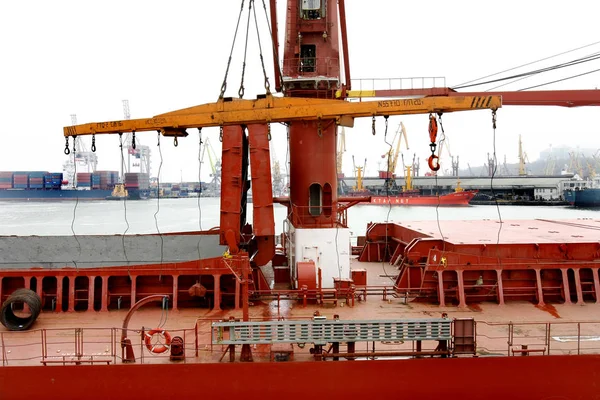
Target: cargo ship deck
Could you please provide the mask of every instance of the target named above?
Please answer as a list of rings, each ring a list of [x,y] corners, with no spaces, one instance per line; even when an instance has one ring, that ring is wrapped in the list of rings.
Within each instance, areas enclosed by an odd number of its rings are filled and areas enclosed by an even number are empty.
[[[600,303],[586,298],[582,303],[568,302],[506,301],[502,306],[493,301],[478,301],[468,298],[465,306],[450,300],[443,305],[422,302],[397,290],[399,268],[387,262],[360,262],[357,256],[351,258],[351,270],[365,270],[367,281],[363,291],[358,286],[353,297],[329,299],[320,303],[273,297],[252,301],[249,311],[250,322],[309,323],[319,320],[379,324],[389,321],[403,321],[408,324],[445,319],[453,322],[474,320],[475,340],[473,353],[440,358],[438,340],[400,340],[356,342],[352,349],[344,341],[335,348],[330,344],[321,347],[322,356],[317,357],[312,343],[263,343],[250,345],[252,362],[242,362],[242,346],[231,347],[222,343],[214,324],[242,319],[242,309],[181,308],[164,310],[159,302],[144,306],[132,314],[126,331],[133,353],[128,355],[122,344],[123,323],[129,310],[57,312],[43,311],[29,332],[11,332],[0,326],[0,385],[12,399],[32,395],[42,388],[68,399],[86,396],[91,389],[99,396],[110,396],[116,383],[136,391],[137,396],[163,395],[172,396],[193,393],[198,378],[213,398],[227,398],[243,390],[249,396],[277,396],[287,392],[290,399],[308,396],[313,385],[293,385],[297,380],[312,381],[323,390],[345,397],[367,390],[377,395],[393,395],[401,384],[406,395],[412,398],[431,398],[455,391],[463,394],[467,376],[475,398],[542,398],[560,393],[595,393],[592,384],[586,389],[572,382],[596,380],[600,361],[600,320],[594,318],[600,311]],[[528,238],[510,232],[533,224],[553,226],[572,242],[581,242],[581,232],[589,232],[598,244],[597,230],[589,229],[590,221],[563,223],[522,221],[519,225],[505,222],[500,244],[543,242],[556,243],[556,233],[547,231]],[[448,246],[464,244],[497,235],[497,224],[487,220],[488,228],[477,227],[478,221],[454,222],[440,225]],[[174,361],[168,351],[157,355],[149,350],[145,334],[156,329],[183,338],[183,357]],[[395,224],[418,236],[433,238],[440,233],[437,221]],[[276,292],[284,294],[289,290],[274,282],[274,273],[268,265],[262,270]],[[27,376],[37,385],[13,387],[10,382],[23,380],[18,376]],[[157,388],[152,382],[153,376],[165,383]],[[433,379],[437,385],[414,385]],[[138,290],[142,292],[145,281],[138,278]],[[444,372],[430,377],[431,370]],[[102,380],[94,379],[95,374],[101,374]]]

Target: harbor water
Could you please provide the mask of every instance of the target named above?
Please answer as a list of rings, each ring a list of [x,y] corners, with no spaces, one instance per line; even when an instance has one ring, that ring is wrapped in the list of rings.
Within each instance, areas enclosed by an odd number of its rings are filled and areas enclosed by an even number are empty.
[[[0,235],[40,235],[134,234],[151,233],[180,232],[210,229],[219,225],[219,198],[191,198],[176,199],[153,199],[141,201],[89,201],[25,202],[0,202]],[[569,219],[600,218],[600,210],[555,206],[499,206],[438,207],[386,206],[378,205],[357,205],[348,210],[348,223],[352,236],[364,235],[368,222],[432,220],[448,221],[457,220],[499,220],[499,214],[503,220],[550,219]],[[275,205],[276,234],[283,232],[283,224],[287,211],[284,206]],[[248,221],[252,223],[252,204],[248,204]]]

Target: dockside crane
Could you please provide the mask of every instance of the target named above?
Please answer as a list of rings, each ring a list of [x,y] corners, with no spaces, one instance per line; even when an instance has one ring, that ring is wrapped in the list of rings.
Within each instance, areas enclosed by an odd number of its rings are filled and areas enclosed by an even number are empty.
[[[420,163],[420,159],[418,158],[416,158],[416,153],[413,153],[412,168],[412,176],[414,177],[419,176]]]
[[[343,126],[338,134],[337,142],[336,161],[336,165],[338,180],[342,179],[344,178],[343,167],[343,155],[346,151],[345,129]]]
[[[580,156],[579,152],[573,151],[575,152],[569,152],[570,162],[568,170],[569,172],[580,175],[578,176],[583,179],[584,175],[583,172],[583,168],[580,160]]]
[[[519,176],[523,176],[527,175],[526,167],[526,163],[529,163],[529,160],[527,154],[523,149],[521,135],[519,135],[519,147],[518,151],[519,163]]]
[[[367,159],[365,158],[363,166],[356,166],[355,160],[354,156],[352,156],[354,172],[355,172],[356,184],[357,185],[352,188],[356,192],[362,192],[366,191],[363,185],[364,172],[366,168],[366,163]]]
[[[63,164],[63,172],[64,176],[63,179],[67,182],[65,186],[73,188],[77,186],[77,179],[76,172],[94,173],[97,170],[98,158],[95,152],[90,151],[87,146],[86,141],[80,137],[75,137],[75,147],[76,151],[74,157],[72,155],[68,156],[66,161]],[[77,125],[77,117],[75,113],[70,115],[72,126]]]
[[[151,169],[151,150],[149,146],[143,145],[139,138],[135,136],[135,132],[126,132],[123,138],[123,145],[127,150],[127,161],[123,160],[121,167],[121,177],[124,182],[124,174],[133,172],[132,167],[139,167],[139,172],[150,175]],[[124,120],[131,120],[131,115],[130,111],[129,100],[122,100]]]
[[[546,165],[544,169],[544,174],[548,176],[553,175],[554,173],[555,166],[556,160],[554,156],[555,155],[550,154],[547,159]]]
[[[209,162],[211,170],[210,176],[211,180],[208,186],[209,191],[207,193],[211,196],[217,196],[220,194],[221,186],[221,161],[216,155],[215,151],[210,142],[210,138],[207,137],[204,141],[200,161],[201,165],[204,161],[205,154],[208,154]]]
[[[406,130],[403,122],[400,122],[390,145],[389,151],[385,153],[380,157],[387,158],[387,170],[383,171],[379,171],[379,177],[385,179],[385,187],[392,188],[395,184],[395,173],[400,153],[401,145],[403,136],[407,151],[409,148]]]

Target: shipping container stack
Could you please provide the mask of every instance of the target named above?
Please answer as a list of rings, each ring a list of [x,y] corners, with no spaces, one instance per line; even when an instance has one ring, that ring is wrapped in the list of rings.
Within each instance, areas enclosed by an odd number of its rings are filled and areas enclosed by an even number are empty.
[[[0,172],[0,189],[12,189],[13,187],[13,172]]]
[[[125,189],[133,189],[148,190],[150,186],[149,174],[143,173],[125,173]]]
[[[49,173],[45,175],[44,176],[44,188],[47,190],[60,190],[61,188],[62,183],[63,179],[63,173]]]
[[[90,189],[92,185],[92,174],[90,173],[77,173],[77,187],[79,188]]]
[[[101,176],[97,174],[93,173],[91,177],[91,188],[94,190],[100,189],[101,187]]]
[[[48,174],[48,172],[36,171],[34,172],[29,172],[29,189],[33,189],[35,190],[40,189],[44,189],[44,176]]]
[[[92,188],[96,189],[97,188],[101,189],[106,190],[112,190],[118,182],[118,177],[119,173],[116,171],[96,171],[93,176],[92,181]],[[94,184],[94,182],[98,182],[99,186],[97,187]]]
[[[28,189],[29,187],[29,173],[27,172],[14,172],[13,175],[13,187],[16,189]]]

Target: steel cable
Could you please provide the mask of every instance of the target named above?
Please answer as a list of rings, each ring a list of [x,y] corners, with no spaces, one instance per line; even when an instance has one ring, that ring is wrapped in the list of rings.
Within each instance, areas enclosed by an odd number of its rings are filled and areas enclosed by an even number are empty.
[[[244,7],[244,0],[241,1],[240,13],[239,13],[235,31],[230,53],[227,64],[226,70],[219,97],[221,99],[223,98],[226,90],[227,84],[227,80],[228,74],[232,59],[232,56],[236,40],[240,22]]]
[[[247,53],[248,42],[250,21],[252,6],[254,0],[250,0],[249,5],[247,23],[245,42],[244,53],[241,78],[240,87],[238,91],[239,99],[243,98],[245,89],[244,86],[244,81],[246,65]]]
[[[160,261],[161,267],[159,277],[159,281],[163,280],[162,279],[162,275],[164,256],[164,239],[159,227],[157,216],[160,210],[160,192],[159,194],[160,186],[160,176],[163,163],[163,159],[162,150],[160,144],[160,131],[157,135],[157,145],[159,152],[160,160],[157,177],[157,209],[154,214],[155,226],[158,233],[161,241],[160,256]]]
[[[260,36],[256,14],[256,7],[255,7],[253,8],[252,8],[257,35],[258,44],[259,48],[259,55],[263,73],[264,79],[264,83],[267,95],[268,94],[270,94],[270,85],[268,77],[266,72],[262,50],[261,39],[260,41]],[[253,0],[251,0],[252,4]],[[264,0],[263,0],[263,4],[264,4]]]
[[[126,223],[126,228],[124,232],[121,237],[122,239],[122,244],[123,252],[125,259],[129,276],[131,280],[131,278],[129,262],[126,250],[125,243],[125,237],[130,228],[130,226],[127,217],[127,197],[126,195],[123,201],[124,209],[124,219]],[[123,150],[123,142],[122,133],[119,133],[119,145],[120,149],[122,166],[126,166],[125,165]],[[122,176],[123,181],[122,183],[125,190],[125,178],[126,177]]]
[[[76,197],[76,201],[73,210],[73,215],[71,223],[71,231],[77,243],[78,247],[79,259],[81,259],[81,244],[76,234],[74,229],[74,225],[76,217],[76,211],[78,207],[79,199],[78,193],[77,193]],[[73,180],[74,190],[78,190],[76,189],[75,184],[77,173],[76,149],[76,148],[76,136],[73,137],[73,159],[74,171]],[[78,272],[78,265],[76,260],[72,260],[73,264]]]
[[[389,250],[388,238],[389,220],[392,208],[390,196],[389,177],[390,162],[390,158],[393,147],[393,145],[387,141],[388,126],[388,122],[389,116],[384,116],[385,124],[384,138],[384,142],[388,145],[390,150],[387,153],[388,158],[387,162],[388,166],[388,175],[386,185],[386,197],[388,205],[388,211],[386,219],[385,231],[384,252],[382,262],[382,268],[384,272],[385,276],[395,283],[395,279],[390,275],[387,272],[385,265],[386,260]],[[391,253],[390,255],[390,262],[391,260]]]
[[[440,235],[442,242],[442,259],[445,252],[446,243],[441,227],[439,216],[439,208],[441,199],[440,198],[440,194],[441,193],[437,192],[437,202],[435,210],[436,210],[436,219],[437,225]],[[438,113],[438,119],[440,127],[441,133],[440,139],[438,143],[438,163],[442,154],[442,148],[446,140],[446,138],[442,120],[442,113]],[[438,190],[438,173],[434,171],[435,178],[435,182],[436,190]],[[440,264],[442,261],[440,258]]]
[[[496,110],[492,110],[492,116],[493,138],[493,156],[494,164],[490,181],[490,187],[494,201],[496,206],[499,219],[499,228],[497,234],[496,250],[497,256],[497,264],[500,265],[499,245],[500,237],[503,223],[499,205],[498,201],[493,188],[493,182],[497,169],[496,141]]]
[[[599,52],[584,57],[556,65],[522,73],[502,78],[500,78],[472,84],[457,86],[453,87],[454,90],[458,89],[462,89],[475,86],[479,86],[491,83],[495,83],[517,78],[531,76],[546,72],[564,68],[600,59],[600,52]]]
[[[271,22],[270,22],[266,7],[265,0],[262,0],[263,8],[264,10],[268,28],[270,33],[271,38],[272,48],[274,52],[274,54],[279,55],[278,50],[275,45],[275,38],[273,37],[273,33],[271,27]],[[279,59],[277,58],[275,67],[276,67],[279,73],[279,83],[283,91],[284,84],[283,86],[283,76],[281,67],[279,64]]]
[[[198,150],[198,178],[199,190],[197,198],[197,205],[199,218],[198,223],[200,233],[202,230],[202,213],[200,199],[203,190],[202,187],[201,171],[202,159],[202,128],[198,128],[199,137]],[[201,259],[201,253],[200,249],[201,247],[202,235],[199,235],[198,246],[197,244],[198,255],[198,259]]]

